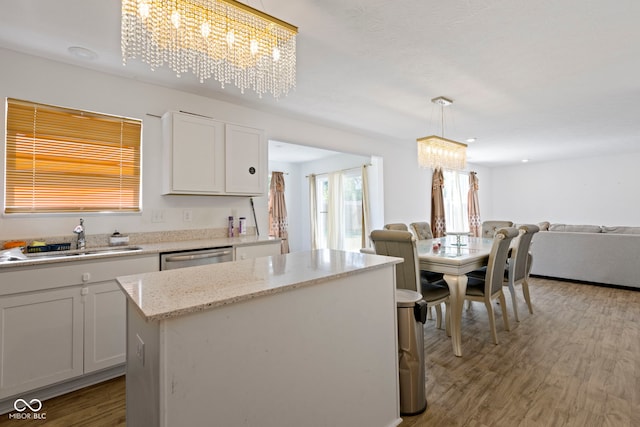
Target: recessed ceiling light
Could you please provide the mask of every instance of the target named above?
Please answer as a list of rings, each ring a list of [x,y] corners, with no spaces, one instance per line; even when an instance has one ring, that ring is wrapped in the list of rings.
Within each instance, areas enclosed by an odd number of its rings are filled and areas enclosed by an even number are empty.
[[[68,48],[68,50],[71,54],[77,58],[84,60],[89,60],[89,61],[97,59],[98,55],[93,51],[89,49],[77,46],[73,46]]]
[[[529,159],[522,159],[521,162],[524,163],[528,163],[529,161]]]
[[[466,142],[471,143],[475,142],[478,139],[474,137],[472,137],[467,139],[466,138]]]

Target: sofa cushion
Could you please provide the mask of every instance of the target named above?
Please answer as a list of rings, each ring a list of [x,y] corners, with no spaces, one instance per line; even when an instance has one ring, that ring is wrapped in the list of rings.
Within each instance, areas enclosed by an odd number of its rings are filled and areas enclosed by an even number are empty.
[[[537,224],[540,229],[540,231],[548,231],[550,226],[550,224],[548,221],[544,221]]]
[[[602,231],[601,226],[593,225],[583,225],[561,224],[551,224],[549,227],[549,231],[573,232],[596,233],[601,233]]]
[[[640,227],[618,226],[603,226],[602,228],[602,232],[606,233],[629,234],[640,234]]]

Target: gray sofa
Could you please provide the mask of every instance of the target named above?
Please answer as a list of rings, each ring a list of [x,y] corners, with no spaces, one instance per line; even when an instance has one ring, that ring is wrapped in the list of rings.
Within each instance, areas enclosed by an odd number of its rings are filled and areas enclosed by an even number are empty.
[[[533,259],[531,274],[534,275],[621,286],[640,288],[640,227],[613,227],[589,225],[550,224],[547,230],[542,230],[534,235],[531,247]]]

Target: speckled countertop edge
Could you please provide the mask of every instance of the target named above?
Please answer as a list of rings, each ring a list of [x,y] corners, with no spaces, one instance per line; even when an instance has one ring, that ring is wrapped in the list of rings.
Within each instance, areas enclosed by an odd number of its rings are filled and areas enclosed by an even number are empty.
[[[399,258],[331,250],[297,252],[289,254],[181,269],[119,277],[118,282],[130,301],[134,304],[140,314],[149,321],[157,321],[237,303],[266,295],[271,295],[325,282],[402,262]]]
[[[38,257],[38,254],[30,254],[27,259],[23,260],[7,261],[0,261],[0,269],[70,262],[75,262],[83,260],[142,255],[179,251],[223,247],[229,246],[238,247],[249,245],[264,244],[280,240],[269,237],[253,236],[193,240],[173,241],[153,243],[148,243],[125,246],[99,247],[87,247],[85,251],[108,249],[112,249],[116,251],[119,249],[125,249],[133,246],[141,248],[138,250],[124,250],[120,252],[106,253],[84,254],[80,251],[73,250],[47,253],[50,256]]]

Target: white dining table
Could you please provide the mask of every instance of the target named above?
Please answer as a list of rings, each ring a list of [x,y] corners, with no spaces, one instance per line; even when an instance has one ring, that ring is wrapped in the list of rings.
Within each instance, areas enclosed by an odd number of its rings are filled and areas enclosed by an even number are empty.
[[[417,247],[420,269],[444,274],[444,279],[450,290],[450,303],[451,315],[449,316],[451,337],[454,354],[458,357],[462,357],[461,334],[461,325],[462,313],[467,285],[467,278],[466,274],[487,264],[492,245],[493,239],[463,236],[459,239],[455,236],[446,236],[444,237],[417,241]],[[441,243],[440,250],[434,250],[434,243]],[[458,240],[461,244],[457,245]]]

